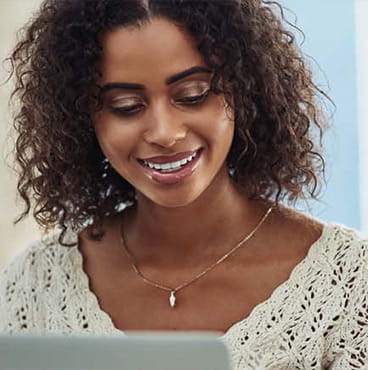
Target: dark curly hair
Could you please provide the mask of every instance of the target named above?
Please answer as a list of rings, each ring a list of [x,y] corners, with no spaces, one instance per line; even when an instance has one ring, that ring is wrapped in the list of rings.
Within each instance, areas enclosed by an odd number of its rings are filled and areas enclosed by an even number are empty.
[[[309,71],[297,47],[293,34],[285,28],[283,9],[276,2],[262,0],[44,0],[39,11],[22,31],[21,38],[11,54],[12,74],[17,78],[12,97],[21,103],[13,121],[17,136],[14,152],[19,174],[17,189],[27,207],[14,223],[18,223],[34,208],[33,215],[38,223],[47,230],[56,225],[62,229],[59,238],[60,244],[67,245],[63,239],[67,227],[78,229],[89,224],[88,238],[100,240],[104,233],[102,227],[104,218],[119,213],[123,204],[136,202],[134,187],[111,168],[108,177],[101,177],[104,156],[97,141],[91,121],[91,105],[98,109],[101,103],[95,88],[100,74],[96,66],[101,56],[100,34],[122,26],[135,25],[140,26],[154,17],[163,17],[186,29],[193,37],[206,64],[214,71],[210,88],[217,94],[222,93],[235,114],[235,134],[226,161],[233,180],[243,189],[250,198],[272,201],[277,207],[282,199],[290,202],[311,197],[317,200],[325,165],[321,152],[322,131],[327,125],[320,106],[320,97],[329,98],[313,82]],[[320,139],[317,150],[315,137]]]

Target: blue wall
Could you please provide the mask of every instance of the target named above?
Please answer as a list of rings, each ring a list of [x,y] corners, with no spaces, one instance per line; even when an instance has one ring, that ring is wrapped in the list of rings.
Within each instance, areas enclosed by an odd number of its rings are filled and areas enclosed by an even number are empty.
[[[297,38],[302,51],[316,61],[309,59],[315,76],[315,82],[327,92],[336,105],[336,110],[332,120],[332,127],[327,133],[324,140],[326,155],[327,183],[322,194],[323,204],[311,202],[312,212],[314,216],[326,221],[336,221],[358,229],[360,229],[358,151],[357,124],[357,106],[355,54],[354,0],[310,0],[306,1],[296,0],[282,0],[283,5],[290,10],[285,12],[286,18],[293,22],[297,18],[297,26],[302,29],[305,35],[305,42],[300,45],[302,38],[298,36]]]

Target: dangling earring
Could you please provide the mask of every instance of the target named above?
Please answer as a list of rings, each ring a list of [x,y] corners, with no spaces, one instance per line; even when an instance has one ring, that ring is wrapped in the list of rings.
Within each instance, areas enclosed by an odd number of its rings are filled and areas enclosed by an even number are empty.
[[[107,176],[108,175],[107,172],[109,170],[110,166],[110,164],[107,158],[105,158],[102,162],[103,169],[101,177],[105,179]]]
[[[232,167],[228,167],[228,175],[229,173],[230,177],[233,177],[235,172],[235,169]]]

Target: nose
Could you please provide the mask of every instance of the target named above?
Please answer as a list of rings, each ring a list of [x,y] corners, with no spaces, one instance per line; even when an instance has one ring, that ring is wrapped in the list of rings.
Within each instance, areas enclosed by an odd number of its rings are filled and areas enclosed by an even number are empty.
[[[150,112],[148,120],[149,120],[147,128],[144,133],[144,138],[147,143],[154,144],[164,147],[170,147],[174,146],[176,142],[185,138],[187,129],[183,123],[181,115],[169,102],[162,101],[152,104],[151,107]]]

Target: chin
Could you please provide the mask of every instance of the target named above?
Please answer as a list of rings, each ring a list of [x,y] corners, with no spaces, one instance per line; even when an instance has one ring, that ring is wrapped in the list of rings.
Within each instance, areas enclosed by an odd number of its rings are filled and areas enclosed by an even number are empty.
[[[157,205],[167,208],[178,208],[187,206],[193,202],[195,201],[193,200],[188,200],[184,201],[174,200],[172,202],[168,202],[166,199],[166,201],[160,202],[153,202]]]
[[[140,197],[142,197],[158,206],[169,208],[173,208],[184,207],[189,205],[197,200],[202,192],[195,192],[197,193],[192,192],[188,193],[181,191],[175,193],[175,191],[171,194],[167,191],[159,195],[155,196],[152,193],[148,194],[142,194],[142,192],[138,198],[138,202]]]

